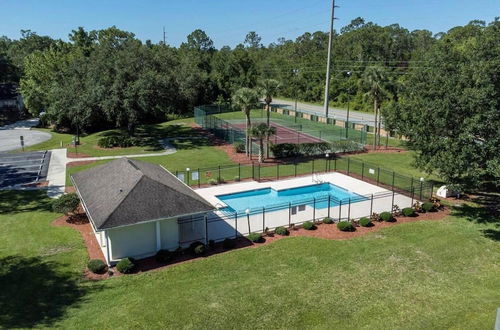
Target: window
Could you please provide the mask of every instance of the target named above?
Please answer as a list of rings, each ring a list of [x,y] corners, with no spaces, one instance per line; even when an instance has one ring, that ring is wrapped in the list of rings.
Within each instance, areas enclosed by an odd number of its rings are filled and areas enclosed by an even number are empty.
[[[297,207],[295,206],[294,205],[291,209],[291,214],[293,215],[297,214]]]
[[[298,210],[301,211],[305,211],[306,207],[305,203],[304,205],[299,205]]]

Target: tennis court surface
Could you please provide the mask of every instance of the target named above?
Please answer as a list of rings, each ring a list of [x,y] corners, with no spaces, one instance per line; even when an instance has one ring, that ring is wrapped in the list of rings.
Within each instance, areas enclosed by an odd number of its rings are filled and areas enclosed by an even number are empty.
[[[4,189],[10,187],[31,184],[35,184],[46,180],[50,158],[50,152],[44,151],[40,152],[33,152],[14,154],[0,153],[0,189]]]
[[[270,126],[276,127],[276,134],[271,137],[271,141],[275,144],[290,143],[296,144],[303,143],[324,142],[324,140],[320,138],[314,136],[301,131],[301,125],[296,125],[295,129],[288,127],[284,126],[274,122],[270,122]],[[232,123],[231,126],[236,129],[240,130],[244,132],[245,130],[245,123]]]

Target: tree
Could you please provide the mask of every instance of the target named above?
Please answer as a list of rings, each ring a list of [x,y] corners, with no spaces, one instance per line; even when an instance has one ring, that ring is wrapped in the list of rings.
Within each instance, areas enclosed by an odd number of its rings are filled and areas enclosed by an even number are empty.
[[[246,155],[250,157],[251,151],[251,140],[249,137],[249,129],[251,126],[250,111],[257,105],[259,100],[258,93],[254,90],[250,88],[244,87],[235,92],[232,98],[232,102],[235,107],[240,109],[245,114],[246,118],[246,123],[245,132],[246,136],[245,141],[246,141],[245,145]]]
[[[254,31],[250,31],[246,36],[244,43],[246,47],[254,49],[262,47],[261,41],[261,37]]]
[[[187,36],[187,42],[181,44],[181,47],[185,47],[185,48],[194,50],[203,51],[213,51],[214,49],[213,42],[208,36],[204,30],[197,29]]]
[[[362,81],[361,80],[362,88],[366,91],[365,96],[373,101],[373,107],[375,115],[375,123],[374,121],[375,131],[373,149],[375,149],[379,139],[380,139],[380,122],[380,106],[386,94],[385,86],[387,79],[385,71],[382,67],[376,66],[372,66],[367,68],[363,74]]]
[[[487,26],[482,22],[472,22],[466,26],[453,28],[442,36],[423,58],[427,64],[425,69],[411,71],[403,81],[399,102],[384,111],[385,124],[397,133],[405,136],[409,148],[416,151],[416,164],[429,172],[437,172],[449,185],[465,185],[469,188],[478,187],[481,183],[490,182],[500,186],[500,159],[498,146],[500,145],[500,79],[497,71],[500,66],[500,23],[498,19]]]
[[[267,126],[270,126],[270,105],[273,101],[273,97],[277,94],[278,90],[279,90],[280,84],[277,80],[273,79],[265,79],[260,81],[259,82],[259,86],[262,96],[264,96],[264,100],[266,104],[266,110]],[[266,146],[266,157],[269,157],[269,140],[267,137]]]
[[[272,126],[269,126],[264,123],[261,123],[257,125],[252,125],[249,129],[249,135],[255,138],[259,141],[259,163],[262,163],[264,159],[264,139],[268,140],[267,141],[267,145],[269,142],[269,138],[274,135],[276,134],[276,128]],[[266,145],[267,149],[270,147]]]
[[[66,215],[69,215],[75,212],[79,206],[80,202],[79,198],[76,193],[69,193],[63,195],[57,199],[55,199],[52,203],[53,212],[62,213]]]

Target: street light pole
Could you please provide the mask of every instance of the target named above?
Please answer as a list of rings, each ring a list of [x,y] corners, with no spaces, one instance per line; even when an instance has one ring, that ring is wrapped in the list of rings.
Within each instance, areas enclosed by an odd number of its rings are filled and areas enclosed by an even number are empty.
[[[349,124],[349,117],[350,109],[349,111],[350,105],[350,89],[348,86],[348,93],[347,91],[348,97],[347,110],[346,127],[346,138],[348,138]],[[348,78],[349,79],[352,73],[351,71],[347,71],[346,74]]]
[[[327,68],[326,76],[325,89],[325,93],[324,106],[325,116],[328,120],[329,104],[329,98],[330,76],[331,62],[332,48],[333,30],[334,18],[335,0],[332,0],[331,19],[330,26],[329,43],[328,47]]]

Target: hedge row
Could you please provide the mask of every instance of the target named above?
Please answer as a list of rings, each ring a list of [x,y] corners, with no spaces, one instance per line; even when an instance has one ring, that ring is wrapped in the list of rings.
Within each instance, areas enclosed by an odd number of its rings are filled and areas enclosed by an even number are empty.
[[[299,144],[291,143],[271,144],[270,149],[275,158],[307,157],[325,154],[327,151],[334,152],[351,152],[360,150],[359,144],[353,141],[347,140],[342,140],[330,143],[326,142],[298,143]]]

